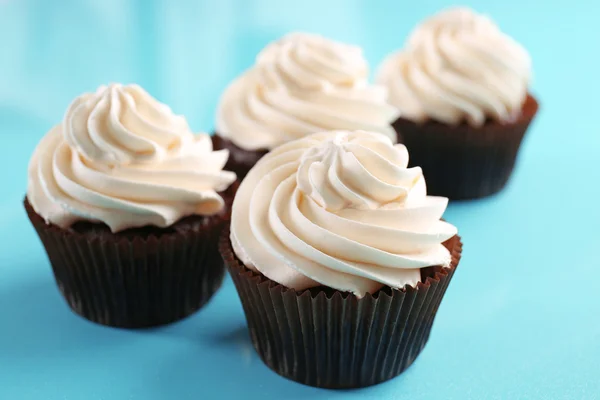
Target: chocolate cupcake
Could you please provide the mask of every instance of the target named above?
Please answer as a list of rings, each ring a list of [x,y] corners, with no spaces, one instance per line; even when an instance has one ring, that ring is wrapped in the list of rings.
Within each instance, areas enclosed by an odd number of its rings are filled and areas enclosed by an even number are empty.
[[[292,33],[267,46],[257,57],[255,65],[232,82],[225,91],[220,100],[216,117],[215,148],[230,150],[230,157],[226,168],[236,172],[240,180],[262,156],[277,146],[313,133],[331,129],[368,130],[381,133],[395,141],[395,133],[390,124],[399,116],[396,109],[387,103],[387,93],[384,88],[368,83],[368,65],[360,48],[330,40],[314,34]]]
[[[160,325],[178,320],[194,312],[207,302],[220,285],[225,270],[218,249],[218,238],[229,217],[236,177],[233,172],[222,171],[228,156],[227,151],[213,151],[210,137],[205,134],[193,135],[184,117],[173,114],[169,107],[156,101],[137,85],[112,84],[77,97],[67,110],[63,122],[55,127],[41,140],[30,160],[28,190],[24,203],[27,213],[47,252],[60,291],[75,312],[92,321],[105,325],[132,328]]]
[[[410,152],[412,165],[421,166],[427,179],[429,193],[456,199],[467,199],[483,197],[500,191],[509,180],[523,138],[538,109],[538,102],[528,91],[531,73],[531,60],[525,49],[505,34],[487,17],[466,8],[452,8],[432,17],[416,28],[409,38],[405,49],[388,57],[383,63],[377,75],[377,81],[389,89],[389,101],[400,110],[401,115],[393,125]]]
[[[404,145],[393,145],[391,140],[381,134],[361,131],[333,131],[313,135],[281,146],[262,158],[241,183],[233,205],[230,235],[223,234],[220,249],[241,299],[254,347],[266,365],[282,376],[312,386],[332,388],[349,388],[369,386],[395,377],[412,364],[427,342],[440,302],[460,260],[462,245],[455,227],[440,219],[448,203],[446,198],[427,196],[425,182],[420,167],[407,168],[408,154]]]

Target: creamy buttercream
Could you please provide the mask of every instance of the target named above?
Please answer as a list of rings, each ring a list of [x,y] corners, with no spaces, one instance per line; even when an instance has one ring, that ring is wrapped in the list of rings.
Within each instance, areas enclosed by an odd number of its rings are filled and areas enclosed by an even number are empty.
[[[368,84],[368,65],[360,48],[330,40],[314,34],[293,33],[269,45],[258,55],[255,65],[240,76],[225,91],[219,103],[216,119],[217,133],[245,150],[269,149],[312,133],[331,129],[368,130],[382,133],[395,141],[396,135],[390,125],[398,116],[396,109],[387,103],[387,92],[384,87]]]
[[[387,57],[377,73],[377,82],[387,87],[390,94],[389,101],[399,109],[403,118],[419,122],[430,119],[449,124],[458,124],[465,121],[474,126],[481,126],[488,118],[502,122],[509,122],[518,116],[526,98],[531,74],[531,60],[526,50],[514,40],[502,32],[492,20],[467,8],[460,7],[446,10],[428,19],[415,29],[410,36],[405,49]]]
[[[277,148],[261,159],[244,179],[237,193],[232,212],[231,239],[235,253],[246,266],[287,287],[299,290],[322,285],[361,296],[368,292],[373,293],[384,285],[399,288],[417,283],[420,279],[420,268],[437,265],[449,266],[451,253],[441,244],[456,234],[456,228],[440,219],[447,206],[447,198],[427,196],[425,180],[419,167],[408,168],[408,152],[403,145],[394,145],[390,139],[378,133],[359,131],[332,131],[312,135]]]
[[[157,101],[137,85],[112,84],[100,87],[95,93],[86,93],[76,98],[69,107],[62,123],[54,127],[39,143],[30,161],[27,197],[34,210],[49,223],[65,228],[78,221],[104,222],[113,232],[148,225],[167,227],[183,217],[191,215],[213,215],[224,208],[224,201],[217,192],[225,190],[236,178],[234,173],[221,170],[228,159],[228,151],[212,151],[212,142],[207,134],[193,135],[184,117],[174,114],[168,106]]]

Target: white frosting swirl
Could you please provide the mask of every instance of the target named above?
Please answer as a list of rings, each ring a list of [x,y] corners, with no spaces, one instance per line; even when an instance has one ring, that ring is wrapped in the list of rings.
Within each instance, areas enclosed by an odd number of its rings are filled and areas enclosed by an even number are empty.
[[[154,99],[137,85],[113,85],[100,87],[95,93],[86,93],[75,99],[68,109],[62,123],[54,128],[41,140],[32,157],[29,167],[28,199],[34,210],[48,222],[66,228],[78,221],[103,222],[114,232],[129,228],[151,225],[165,228],[187,215],[212,215],[224,208],[224,201],[217,192],[225,190],[236,178],[234,173],[222,171],[229,155],[226,150],[213,152],[211,139],[207,134],[193,135],[184,117],[173,114],[170,108]]]
[[[363,296],[368,292],[373,293],[385,284],[395,289],[420,282],[420,268],[437,265],[448,266],[451,253],[441,244],[456,234],[456,228],[440,219],[447,206],[447,198],[427,196],[425,182],[420,167],[408,168],[408,153],[403,145],[393,145],[390,139],[380,134],[361,131],[334,131],[315,134],[279,147],[262,158],[248,174],[239,188],[232,210],[231,239],[235,253],[246,266],[287,287],[299,290],[321,285]]]
[[[467,8],[453,8],[435,15],[416,28],[410,36],[406,49],[387,57],[377,75],[377,82],[384,85],[390,90],[390,102],[400,109],[401,117],[419,122],[430,119],[449,124],[458,124],[466,120],[470,124],[477,127],[483,125],[487,118],[502,122],[509,122],[519,115],[526,97],[531,74],[531,58],[523,47],[501,31],[490,19]]]
[[[317,35],[300,33],[288,35],[266,47],[258,56],[255,66],[233,82],[226,90],[221,98],[216,117],[216,129],[219,134],[245,150],[269,149],[315,132],[334,129],[363,129],[382,133],[396,141],[396,136],[390,124],[398,117],[397,109],[387,104],[387,92],[384,87],[368,84],[368,66],[360,48],[329,40]]]

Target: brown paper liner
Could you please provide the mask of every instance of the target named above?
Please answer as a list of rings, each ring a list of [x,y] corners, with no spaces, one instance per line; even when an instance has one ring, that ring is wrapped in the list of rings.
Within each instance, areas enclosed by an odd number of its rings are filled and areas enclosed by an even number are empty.
[[[233,253],[228,230],[224,230],[220,244],[221,253],[235,284],[244,309],[252,342],[259,355],[266,365],[280,375],[306,385],[327,388],[354,388],[370,386],[396,377],[411,365],[427,342],[434,319],[443,296],[459,262],[462,250],[461,237],[455,236],[445,243],[452,253],[451,268],[433,267],[422,269],[422,281],[415,287],[408,286],[398,291],[388,287],[359,299],[354,295],[327,288],[317,288],[298,292],[287,288],[245,267]]]
[[[198,310],[208,301],[221,285],[224,274],[224,266],[218,250],[219,235],[230,217],[228,210],[219,215],[209,217],[195,216],[185,218],[166,229],[147,227],[128,230],[114,234],[104,224],[78,223],[68,230],[48,223],[35,212],[26,198],[24,204],[28,215],[46,250],[60,291],[72,310],[86,319],[103,325],[126,328],[139,328],[163,325],[182,319]],[[229,205],[237,186],[237,182],[223,195]]]
[[[428,194],[444,196],[454,200],[480,198],[496,193],[505,186],[512,172],[522,140],[538,109],[538,104],[535,98],[528,95],[519,119],[512,123],[502,123],[490,121],[480,128],[473,127],[465,123],[455,126],[429,121],[421,124],[400,118],[393,125],[398,134],[400,142],[406,145],[410,155],[410,165],[422,167],[427,183]]]

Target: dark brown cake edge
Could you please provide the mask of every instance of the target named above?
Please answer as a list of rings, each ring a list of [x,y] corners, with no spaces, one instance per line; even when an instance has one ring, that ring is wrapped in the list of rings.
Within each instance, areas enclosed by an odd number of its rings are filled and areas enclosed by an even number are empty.
[[[254,151],[244,150],[236,145],[231,141],[220,136],[218,132],[214,132],[211,136],[213,143],[213,148],[216,150],[228,149],[229,153],[229,157],[224,169],[226,170],[235,172],[240,181],[245,177],[250,170],[262,157],[268,153],[269,149],[262,149]]]

